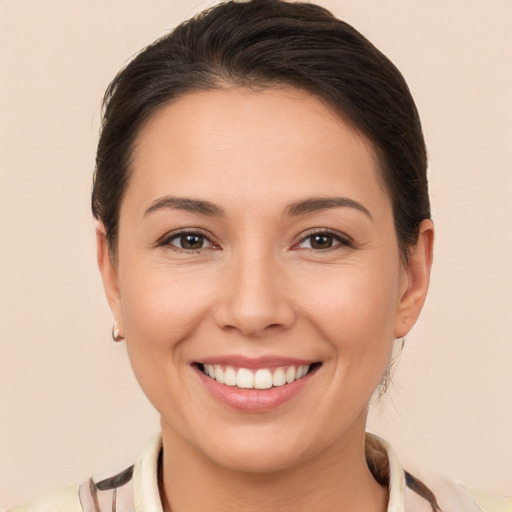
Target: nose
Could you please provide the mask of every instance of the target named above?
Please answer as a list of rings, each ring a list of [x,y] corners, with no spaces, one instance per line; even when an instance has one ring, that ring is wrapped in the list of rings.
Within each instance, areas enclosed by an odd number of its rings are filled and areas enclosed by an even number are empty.
[[[234,258],[222,279],[222,298],[215,311],[215,320],[218,326],[224,330],[237,331],[245,336],[258,337],[290,327],[295,322],[295,314],[289,280],[286,278],[285,271],[276,259],[269,254],[253,254]]]

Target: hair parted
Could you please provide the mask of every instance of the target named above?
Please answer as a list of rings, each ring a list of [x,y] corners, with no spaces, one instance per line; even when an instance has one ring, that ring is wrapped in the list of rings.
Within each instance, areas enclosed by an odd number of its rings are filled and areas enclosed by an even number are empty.
[[[95,217],[103,222],[112,254],[116,251],[120,205],[131,175],[131,158],[138,134],[142,126],[158,109],[188,92],[237,86],[260,88],[291,86],[307,91],[322,100],[344,120],[350,123],[372,143],[380,162],[381,176],[391,199],[398,242],[402,256],[407,260],[408,249],[416,243],[420,222],[431,217],[426,171],[427,155],[418,112],[405,80],[391,61],[350,25],[336,18],[326,9],[314,4],[279,0],[252,0],[247,2],[226,2],[215,6],[182,23],[171,32],[143,49],[112,81],[105,94],[102,126],[97,153],[92,196],[92,210]]]

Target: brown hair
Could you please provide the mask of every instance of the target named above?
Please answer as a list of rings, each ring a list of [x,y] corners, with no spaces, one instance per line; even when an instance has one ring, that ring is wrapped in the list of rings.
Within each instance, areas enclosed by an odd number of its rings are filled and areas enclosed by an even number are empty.
[[[426,173],[427,155],[418,113],[404,78],[393,64],[363,36],[348,24],[335,18],[328,10],[314,4],[298,2],[290,3],[280,0],[253,0],[248,2],[226,2],[205,11],[185,22],[141,51],[112,81],[105,94],[103,122],[98,146],[92,196],[93,215],[104,223],[110,248],[114,256],[117,240],[120,204],[131,173],[130,161],[135,141],[143,123],[159,108],[187,92],[220,88],[232,85],[254,87],[292,86],[309,92],[322,100],[371,141],[379,157],[382,177],[391,199],[398,242],[402,256],[407,259],[407,250],[416,243],[420,221],[431,217]]]

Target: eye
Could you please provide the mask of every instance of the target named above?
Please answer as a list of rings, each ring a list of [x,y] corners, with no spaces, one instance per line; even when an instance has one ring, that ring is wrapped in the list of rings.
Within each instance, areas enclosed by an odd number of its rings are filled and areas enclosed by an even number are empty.
[[[319,232],[313,233],[303,238],[296,247],[301,248],[315,250],[327,250],[339,246],[350,246],[350,241],[339,234],[326,231]]]
[[[214,247],[208,238],[204,234],[196,232],[180,232],[169,237],[164,240],[163,245],[170,245],[185,251],[196,251]]]

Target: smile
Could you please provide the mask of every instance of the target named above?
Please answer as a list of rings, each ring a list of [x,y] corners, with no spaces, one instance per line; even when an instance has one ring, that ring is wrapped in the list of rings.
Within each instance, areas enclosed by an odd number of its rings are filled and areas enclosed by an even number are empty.
[[[272,369],[268,368],[260,368],[253,370],[241,367],[239,368],[217,364],[198,364],[199,369],[207,376],[221,384],[231,387],[236,387],[242,389],[252,389],[263,390],[286,385],[301,379],[309,373],[315,365],[295,365],[283,366]]]
[[[315,376],[322,367],[322,363],[303,360],[292,361],[275,357],[266,357],[250,359],[238,356],[231,356],[196,362],[192,364],[206,389],[210,395],[231,408],[248,413],[264,413],[273,411],[283,406],[299,394]]]

